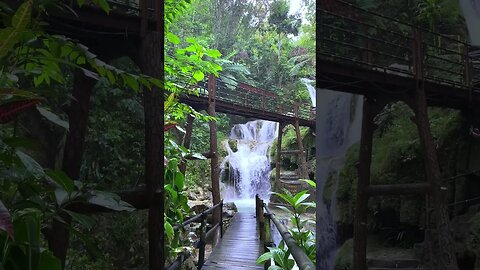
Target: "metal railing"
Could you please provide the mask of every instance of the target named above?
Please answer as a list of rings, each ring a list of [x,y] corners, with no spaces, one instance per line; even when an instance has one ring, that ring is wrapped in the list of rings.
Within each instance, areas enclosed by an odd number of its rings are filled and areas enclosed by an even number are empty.
[[[265,251],[268,251],[268,247],[275,246],[272,240],[271,231],[271,221],[279,232],[283,240],[287,246],[297,265],[300,270],[311,270],[315,269],[315,265],[313,263],[306,254],[302,248],[298,246],[295,240],[291,234],[288,230],[271,212],[267,205],[256,195],[255,199],[256,203],[256,216],[259,227],[260,235],[260,240],[264,243]],[[265,262],[265,269],[269,268],[270,264],[269,262]]]
[[[192,223],[201,223],[200,230],[200,239],[193,244],[194,249],[199,249],[199,254],[197,266],[197,269],[201,269],[205,261],[205,251],[206,239],[211,238],[218,228],[220,231],[220,237],[223,237],[223,199],[222,201],[199,214],[185,221],[181,224],[174,226],[174,231],[176,232],[181,229]],[[213,213],[217,208],[220,208],[220,219],[218,223],[214,224],[210,230],[206,231],[206,219],[209,214]],[[182,252],[171,265],[166,268],[168,270],[173,270],[180,269],[183,263],[190,255],[190,253]]]
[[[477,48],[463,41],[458,37],[443,35],[373,12],[363,9],[343,0],[332,0],[330,5],[321,4],[319,10],[320,25],[319,48],[316,53],[322,59],[356,66],[395,75],[414,78],[452,86],[461,89],[478,88],[474,85],[479,82],[480,68],[480,59]]]

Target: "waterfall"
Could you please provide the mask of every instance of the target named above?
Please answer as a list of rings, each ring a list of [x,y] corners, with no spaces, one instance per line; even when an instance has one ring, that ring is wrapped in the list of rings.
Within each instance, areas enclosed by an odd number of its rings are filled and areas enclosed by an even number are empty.
[[[459,0],[459,3],[462,10],[469,33],[470,43],[477,46],[480,45],[480,27],[479,29],[480,21],[480,1],[476,0]]]
[[[271,189],[269,176],[270,172],[270,160],[268,152],[278,132],[278,123],[261,120],[257,120],[235,125],[231,130],[230,139],[236,141],[237,145],[237,151],[233,151],[228,140],[223,142],[227,155],[221,164],[221,168],[224,181],[224,186],[222,194],[225,201],[230,201],[242,199],[251,199],[255,197],[255,194],[259,194],[261,198],[268,201],[270,196]],[[228,175],[225,174],[227,164],[228,166]]]
[[[343,164],[346,153],[350,146],[359,141],[360,137],[363,101],[361,96],[321,89],[317,94],[317,98],[319,102],[316,111],[317,161],[317,170],[316,174],[317,182],[317,196],[321,196],[321,199],[317,199],[316,231],[317,237],[317,264],[321,265],[316,269],[328,270],[333,270],[334,266],[337,247],[335,218],[336,196],[336,191],[338,183],[338,174]],[[333,182],[332,196],[328,199],[323,197],[324,193],[325,185],[328,179]]]
[[[307,87],[312,104],[313,107],[316,107],[316,91],[315,87],[310,84],[314,82],[315,81],[305,78],[301,78],[300,81]]]

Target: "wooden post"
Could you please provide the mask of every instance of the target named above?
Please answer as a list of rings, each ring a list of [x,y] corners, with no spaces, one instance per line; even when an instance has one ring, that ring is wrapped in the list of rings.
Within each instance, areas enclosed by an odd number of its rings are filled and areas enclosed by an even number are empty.
[[[473,97],[472,78],[472,69],[471,60],[469,54],[469,47],[468,45],[464,45],[464,72],[463,81],[464,85],[468,88],[469,94],[469,102],[471,103]],[[471,104],[468,105],[471,106]]]
[[[442,181],[441,173],[433,138],[431,134],[428,115],[425,90],[421,87],[418,87],[414,93],[413,104],[410,104],[415,112],[417,127],[421,144],[424,154],[424,163],[427,179],[431,186],[431,204],[433,208],[433,220],[435,223],[436,231],[434,234],[435,242],[433,245],[435,258],[431,258],[438,264],[434,269],[445,270],[457,270],[458,268],[455,252],[455,243],[452,237],[449,225],[449,217],[447,201],[447,188]]]
[[[142,37],[144,37],[145,36],[147,31],[148,13],[147,5],[146,1],[148,0],[139,0],[140,14],[141,21],[140,26],[140,32]]]
[[[362,50],[362,56],[361,54],[362,60],[362,61],[368,64],[371,64],[373,59],[373,55],[371,47],[371,41],[367,39],[367,40],[364,41],[364,44],[365,48],[366,49]]]
[[[261,200],[258,195],[256,195],[258,206],[258,216],[257,216],[259,227],[260,241],[263,243],[265,243],[265,238],[264,221],[264,217],[263,204],[263,200]]]
[[[262,110],[265,111],[265,94],[266,93],[262,92]]]
[[[213,205],[219,204],[220,200],[219,173],[218,159],[217,146],[217,122],[213,120],[209,122],[210,131],[210,135],[211,171],[212,189],[212,193]],[[216,79],[214,75],[210,74],[208,77],[208,112],[210,116],[214,117],[216,116],[215,107],[216,85]],[[219,222],[221,210],[215,209],[213,216],[213,223],[215,224]]]
[[[192,136],[193,124],[194,118],[192,115],[188,115],[187,120],[186,128],[185,129],[185,133],[182,144],[186,149],[189,149],[190,147],[191,140]],[[179,165],[179,169],[182,174],[185,174],[186,170],[187,163],[188,162],[184,161]]]
[[[206,242],[205,238],[206,230],[206,215],[202,214],[201,225],[200,230],[201,230],[200,234],[199,251],[199,257],[198,262],[197,269],[201,269],[204,263],[205,255],[205,248]]]
[[[447,202],[447,188],[442,181],[441,173],[433,138],[431,134],[430,126],[427,109],[426,95],[423,82],[424,75],[423,64],[424,56],[421,36],[417,29],[414,32],[414,65],[416,68],[415,76],[416,82],[416,88],[413,92],[413,98],[409,102],[409,106],[414,110],[421,144],[424,154],[424,163],[427,180],[431,186],[431,196],[427,199],[433,208],[433,219],[436,231],[433,235],[435,241],[432,246],[434,257],[430,260],[436,264],[433,269],[446,270],[457,270],[458,266],[455,253],[455,243],[450,232],[448,207]]]
[[[368,97],[364,97],[363,111],[362,126],[359,157],[358,176],[356,195],[356,201],[354,225],[354,253],[353,257],[355,270],[367,270],[366,258],[367,242],[367,226],[368,204],[368,196],[366,190],[369,185],[370,179],[370,170],[372,154],[373,135],[375,127],[373,120],[376,114],[374,108],[374,101]]]
[[[283,130],[285,126],[285,124],[281,122],[279,123],[277,140],[276,161],[276,170],[275,180],[275,184],[276,186],[279,182],[281,170],[281,147],[283,134]]]
[[[266,213],[262,215],[266,218],[264,218],[264,228],[261,229],[264,230],[265,235],[264,246],[264,251],[267,252],[269,251],[268,247],[272,247],[273,245],[273,240],[272,242],[270,227],[271,229],[270,220],[270,215],[269,217]],[[265,270],[269,270],[268,269],[271,265],[271,261],[269,260],[265,262],[264,267]]]
[[[66,139],[62,164],[63,171],[73,180],[79,180],[81,166],[84,149],[84,145],[87,127],[90,99],[96,81],[84,75],[82,71],[76,70],[74,73],[74,79],[72,95],[74,97],[67,112],[69,119],[69,131]],[[55,256],[60,260],[64,268],[69,242],[69,226],[71,219],[69,215],[62,215],[63,222],[54,219],[52,223],[52,231],[48,232],[49,238],[49,247]]]
[[[221,200],[220,211],[221,209],[220,214],[220,225],[219,223],[220,227],[219,225],[220,229],[220,237],[223,238],[223,199]]]
[[[303,145],[298,118],[296,118],[295,121],[295,128],[299,153],[298,155],[299,159],[300,174],[304,179],[308,179],[308,175],[306,159],[306,154]]]
[[[163,168],[164,142],[163,122],[164,116],[163,114],[164,94],[161,89],[153,86],[151,90],[145,89],[144,94],[145,134],[145,172],[146,192],[149,204],[148,215],[149,257],[149,270],[163,269],[165,256],[163,252],[164,244],[164,195],[163,188],[164,184],[163,180],[164,172]],[[163,78],[163,52],[158,49],[163,47],[163,32],[158,31],[156,32],[151,31],[146,34],[142,41],[140,57],[140,66],[144,74],[157,78]]]

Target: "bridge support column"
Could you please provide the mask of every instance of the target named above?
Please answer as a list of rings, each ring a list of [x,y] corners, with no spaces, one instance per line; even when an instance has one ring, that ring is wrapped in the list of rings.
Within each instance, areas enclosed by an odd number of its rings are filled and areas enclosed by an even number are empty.
[[[368,192],[368,188],[370,184],[370,174],[372,154],[373,138],[374,131],[376,127],[374,123],[374,118],[383,108],[386,103],[384,101],[376,100],[370,97],[364,97],[361,139],[360,144],[358,171],[358,178],[356,190],[356,201],[354,225],[354,270],[367,270],[367,265],[366,261],[367,253],[367,229],[368,207],[368,201],[369,197]]]
[[[415,113],[418,131],[422,148],[424,153],[424,163],[427,181],[431,184],[431,194],[429,200],[429,205],[433,207],[433,221],[435,224],[435,232],[432,234],[434,241],[431,245],[434,257],[431,258],[431,262],[437,265],[432,265],[433,269],[446,270],[458,270],[458,266],[455,253],[455,244],[452,237],[449,225],[449,217],[447,201],[447,194],[448,190],[442,180],[440,168],[433,138],[431,134],[430,125],[428,115],[425,90],[421,87],[417,87],[413,99],[409,104]],[[431,209],[427,209],[427,215],[429,215]]]
[[[145,171],[146,193],[149,204],[148,213],[149,260],[149,270],[163,269],[165,257],[163,250],[164,244],[164,184],[163,180],[164,172],[163,167],[164,145],[163,118],[164,94],[162,90],[153,86],[151,90],[144,90],[145,139]],[[163,44],[163,36],[161,31],[150,31],[143,37],[140,55],[140,66],[144,74],[157,78],[163,78],[163,53],[160,49]]]
[[[81,166],[84,149],[85,140],[89,110],[90,98],[96,81],[84,75],[82,71],[76,70],[74,73],[74,79],[72,95],[74,99],[67,111],[69,118],[69,131],[65,144],[62,165],[62,169],[72,180],[79,180]],[[47,232],[47,236],[50,250],[52,250],[53,254],[60,259],[64,268],[69,242],[69,231],[68,227],[71,221],[70,215],[61,214],[63,220],[64,219],[65,223],[53,219],[51,231]]]
[[[276,164],[275,173],[276,171],[275,178],[275,185],[278,185],[279,183],[280,176],[281,172],[281,147],[283,134],[283,130],[285,126],[285,123],[281,122],[279,123],[277,140],[276,159]]]
[[[302,178],[307,179],[308,179],[308,175],[306,159],[306,154],[303,145],[298,118],[296,118],[294,124],[296,133],[298,149],[299,151],[299,155],[298,155],[300,166],[300,174]]]
[[[370,171],[372,151],[373,137],[374,130],[375,128],[373,120],[376,114],[374,112],[374,101],[368,97],[364,97],[361,137],[358,170],[358,178],[356,190],[356,202],[354,224],[354,270],[367,270],[366,260],[367,240],[367,226],[368,204],[368,196],[366,190],[370,182]]]
[[[217,125],[216,121],[209,121],[210,135],[210,153],[211,169],[212,191],[213,205],[217,205],[220,201],[219,172],[218,160],[217,145]],[[216,79],[214,75],[210,74],[208,77],[208,115],[215,117],[216,115],[215,107],[216,93]],[[220,216],[222,209],[215,209],[213,215],[213,224],[220,222]]]

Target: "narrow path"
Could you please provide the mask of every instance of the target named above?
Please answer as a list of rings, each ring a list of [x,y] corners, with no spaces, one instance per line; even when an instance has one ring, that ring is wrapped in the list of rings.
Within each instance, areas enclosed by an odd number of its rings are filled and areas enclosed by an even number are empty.
[[[257,269],[264,269],[262,265],[257,265],[255,262],[260,254],[260,244],[258,228],[256,222],[254,209],[249,211],[243,211],[241,210],[233,217],[229,226],[220,242],[214,249],[202,268],[207,270],[218,269],[238,270]]]

